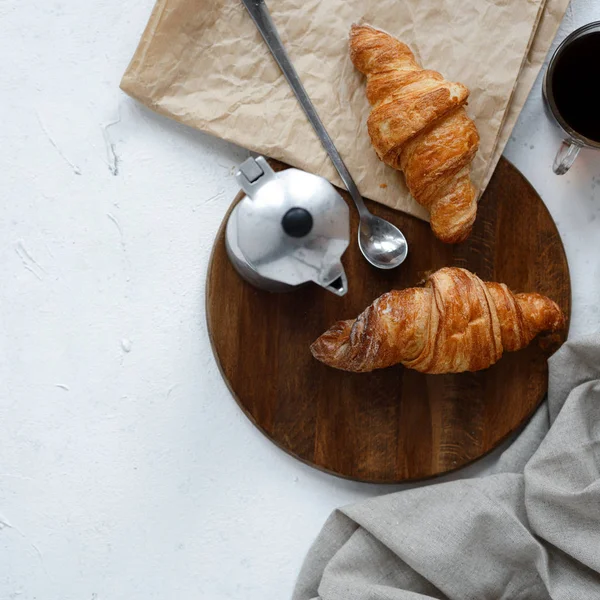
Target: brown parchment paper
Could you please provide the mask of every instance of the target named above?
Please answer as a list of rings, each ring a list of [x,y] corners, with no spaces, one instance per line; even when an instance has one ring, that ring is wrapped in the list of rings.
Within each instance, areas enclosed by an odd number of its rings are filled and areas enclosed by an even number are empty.
[[[522,69],[518,77],[508,109],[505,115],[505,120],[501,128],[492,160],[482,183],[481,192],[490,180],[496,165],[501,155],[538,74],[569,4],[569,0],[548,0],[540,13],[537,27],[532,33],[531,43],[523,62]]]
[[[371,110],[365,96],[364,79],[354,68],[348,56],[348,33],[352,23],[365,22],[387,31],[410,45],[423,66],[440,71],[448,79],[462,82],[471,89],[468,111],[476,123],[482,140],[472,167],[472,180],[481,191],[489,179],[565,11],[569,0],[271,0],[268,5],[285,45],[323,121],[364,196],[427,220],[427,212],[410,197],[400,174],[379,161],[371,146],[365,123]],[[267,156],[327,177],[339,186],[339,178],[242,4],[237,0],[158,0],[136,51],[120,85],[124,91],[159,113]]]

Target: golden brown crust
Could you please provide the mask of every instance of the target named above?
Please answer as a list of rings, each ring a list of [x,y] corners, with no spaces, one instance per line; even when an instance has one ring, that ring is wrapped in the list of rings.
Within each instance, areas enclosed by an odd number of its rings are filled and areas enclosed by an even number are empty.
[[[561,330],[565,324],[564,316],[554,301],[537,293],[514,294],[503,284],[483,281],[474,274],[464,269],[448,267],[432,273],[424,287],[389,292],[376,300],[357,319],[339,322],[314,342],[310,348],[315,358],[335,368],[351,371],[369,371],[399,363],[425,373],[454,373],[484,369],[498,361],[504,351],[514,351],[526,346],[539,332]]]
[[[430,211],[432,228],[437,237],[448,243],[461,242],[469,236],[476,215],[477,203],[475,191],[469,176],[470,164],[478,148],[479,138],[475,125],[464,110],[469,92],[465,86],[445,80],[440,73],[420,68],[408,46],[386,33],[368,26],[353,25],[350,34],[350,56],[357,69],[367,76],[367,97],[373,108],[367,122],[368,130],[374,148],[381,160],[393,167],[404,172],[408,188],[415,199]]]

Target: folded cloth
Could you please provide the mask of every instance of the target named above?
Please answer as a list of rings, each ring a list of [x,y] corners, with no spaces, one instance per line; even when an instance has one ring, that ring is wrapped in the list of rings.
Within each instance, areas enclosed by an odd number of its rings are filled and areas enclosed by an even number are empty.
[[[503,455],[494,474],[477,479],[464,479],[395,493],[339,509],[331,515],[306,557],[294,594],[294,600],[415,600],[419,599],[492,600],[600,599],[600,333],[565,344],[550,360],[549,398],[513,445]]]

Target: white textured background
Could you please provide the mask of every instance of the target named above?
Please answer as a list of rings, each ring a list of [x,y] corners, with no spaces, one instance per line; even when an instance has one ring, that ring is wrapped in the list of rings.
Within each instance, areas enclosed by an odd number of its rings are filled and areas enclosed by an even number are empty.
[[[304,554],[329,512],[338,505],[395,489],[346,482],[318,472],[290,459],[259,434],[237,408],[220,377],[209,346],[203,306],[206,269],[213,238],[236,188],[231,173],[247,152],[155,116],[123,95],[117,85],[149,15],[153,0],[35,1],[0,0],[0,96],[2,112],[0,241],[0,600],[45,600],[258,599],[288,597]],[[538,81],[505,152],[540,192],[556,219],[566,247],[573,280],[572,335],[598,329],[600,286],[600,153],[583,151],[574,168],[561,179],[551,173],[551,162],[561,136],[543,116]],[[600,18],[600,0],[574,0],[557,39],[581,24]]]

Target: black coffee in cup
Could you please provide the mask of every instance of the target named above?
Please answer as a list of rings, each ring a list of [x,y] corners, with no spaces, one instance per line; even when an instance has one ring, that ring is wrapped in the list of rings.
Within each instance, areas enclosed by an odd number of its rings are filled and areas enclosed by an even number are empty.
[[[568,126],[578,134],[600,144],[600,31],[591,31],[571,41],[559,51],[552,66],[552,75],[550,85],[556,109]]]

